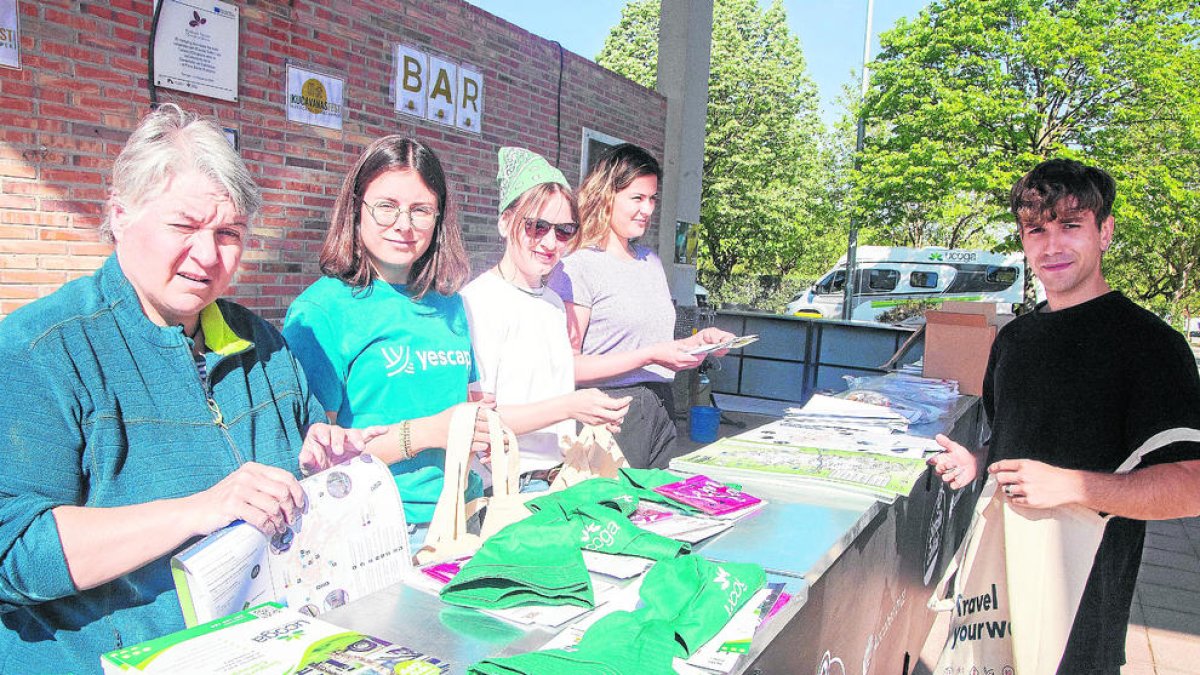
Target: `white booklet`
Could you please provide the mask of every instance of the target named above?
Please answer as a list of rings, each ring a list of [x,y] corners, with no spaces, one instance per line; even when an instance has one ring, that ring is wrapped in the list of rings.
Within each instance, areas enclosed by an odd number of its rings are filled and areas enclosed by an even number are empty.
[[[306,509],[286,533],[270,537],[240,521],[209,535],[172,558],[171,567],[187,627],[210,621],[264,602],[281,602],[312,617],[399,581],[412,564],[402,503],[393,478],[386,465],[367,454],[300,481],[307,499]]]
[[[744,347],[758,340],[758,335],[746,335],[736,337],[717,343],[711,343],[702,345],[688,350],[688,353],[694,355],[706,354],[721,350],[730,350]]]

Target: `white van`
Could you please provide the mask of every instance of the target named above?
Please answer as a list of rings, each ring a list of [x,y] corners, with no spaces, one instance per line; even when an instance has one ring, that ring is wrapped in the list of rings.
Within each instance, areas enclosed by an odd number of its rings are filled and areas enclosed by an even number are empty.
[[[1021,253],[999,254],[978,250],[948,249],[943,247],[911,248],[872,246],[862,246],[857,249],[855,293],[851,320],[876,321],[883,312],[904,302],[917,300],[939,302],[950,300],[996,302],[1000,312],[1011,313],[1013,305],[1021,303],[1023,298],[1024,261]],[[841,319],[846,278],[846,257],[842,256],[837,265],[806,291],[796,295],[787,306],[787,313],[792,315],[836,319]]]

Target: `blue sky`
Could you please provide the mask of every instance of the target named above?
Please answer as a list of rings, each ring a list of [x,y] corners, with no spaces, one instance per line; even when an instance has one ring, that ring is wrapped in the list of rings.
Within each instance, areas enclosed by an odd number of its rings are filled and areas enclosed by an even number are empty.
[[[844,84],[851,83],[857,88],[859,80],[856,75],[861,67],[867,0],[783,0],[792,32],[800,37],[810,74],[820,90],[823,116],[827,123],[833,122],[843,112],[836,102]],[[468,0],[473,4],[543,38],[560,42],[566,49],[591,59],[595,58],[611,28],[619,21],[623,0],[585,0],[574,2],[559,0]],[[889,28],[901,17],[914,18],[929,0],[875,0],[873,32],[876,36]],[[879,52],[877,38],[873,43],[872,54]]]

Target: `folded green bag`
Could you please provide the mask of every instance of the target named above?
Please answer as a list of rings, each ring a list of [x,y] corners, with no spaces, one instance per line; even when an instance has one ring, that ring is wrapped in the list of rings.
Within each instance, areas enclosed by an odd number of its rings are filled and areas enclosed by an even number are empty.
[[[661,535],[640,529],[621,514],[607,507],[587,504],[580,504],[568,516],[568,520],[579,525],[580,539],[579,544],[583,549],[612,554],[622,554],[658,560],[671,559],[690,552],[690,544],[676,541]]]
[[[570,513],[577,506],[583,504],[604,506],[618,511],[627,516],[636,511],[640,491],[621,483],[615,479],[601,478],[592,478],[561,491],[548,493],[526,503],[527,508],[534,512],[558,509],[565,515]]]
[[[574,651],[554,650],[537,651],[510,657],[486,659],[469,667],[468,673],[486,675],[644,675],[673,674],[672,659],[678,648],[672,628],[664,621],[647,619],[628,612],[614,612],[598,621],[588,629]]]
[[[713,637],[765,582],[765,575],[760,565],[739,563],[717,563],[693,556],[657,562],[644,579],[640,594],[644,606],[633,612],[615,612],[596,622],[584,635],[574,651],[546,650],[509,657],[488,659],[471,666],[468,672],[483,675],[583,675],[587,674],[622,675],[673,673],[672,657],[686,658]]]
[[[635,613],[643,616],[647,621],[662,620],[673,627],[681,652],[675,655],[686,658],[716,634],[765,582],[765,573],[760,565],[751,563],[713,562],[698,556],[685,556],[656,563],[645,576],[640,591],[643,604]]]
[[[534,604],[547,605],[572,605],[590,608],[594,606],[594,595],[589,576],[580,551],[579,526],[552,512],[543,512],[508,526],[491,537],[440,592],[441,599],[450,604],[480,608],[504,608]]]
[[[679,481],[680,476],[661,469],[640,469],[629,467],[619,469],[619,482],[639,488],[651,490],[655,487]]]
[[[654,491],[653,488],[681,481],[681,476],[659,469],[636,469],[627,467],[619,470],[619,482],[629,487],[640,499],[665,505],[687,513],[696,513],[700,510],[688,504],[681,503]]]

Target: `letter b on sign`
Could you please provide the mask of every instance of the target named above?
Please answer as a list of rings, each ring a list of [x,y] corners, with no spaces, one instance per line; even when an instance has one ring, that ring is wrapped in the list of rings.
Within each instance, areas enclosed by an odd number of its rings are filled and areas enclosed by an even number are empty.
[[[481,134],[483,103],[483,78],[481,73],[441,58],[430,56],[412,47],[396,45],[396,66],[392,87],[395,94],[395,110],[473,133]]]
[[[397,111],[421,117],[426,117],[426,90],[428,78],[428,58],[423,53],[408,47],[397,45],[396,50],[396,76],[394,84]]]

